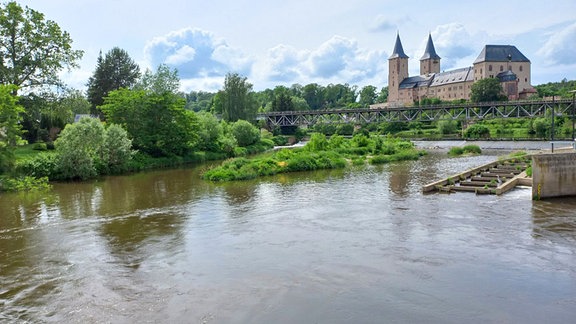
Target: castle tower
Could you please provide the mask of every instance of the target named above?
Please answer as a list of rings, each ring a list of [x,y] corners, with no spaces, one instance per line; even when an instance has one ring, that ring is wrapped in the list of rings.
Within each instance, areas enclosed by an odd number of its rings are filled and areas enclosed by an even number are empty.
[[[409,58],[404,52],[399,35],[398,33],[393,51],[393,52],[389,58],[389,60],[388,90],[389,90],[388,102],[391,103],[400,101],[399,94],[399,86],[401,82],[405,79],[409,77],[408,70],[408,60]]]
[[[432,73],[440,73],[440,58],[437,54],[435,50],[433,42],[430,33],[429,36],[424,55],[420,58],[420,75],[426,75]]]

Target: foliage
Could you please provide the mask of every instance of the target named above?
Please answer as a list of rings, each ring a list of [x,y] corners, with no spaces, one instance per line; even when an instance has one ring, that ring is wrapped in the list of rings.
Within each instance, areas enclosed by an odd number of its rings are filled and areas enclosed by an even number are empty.
[[[215,105],[217,105],[216,110],[221,112],[223,120],[234,122],[241,119],[244,120],[252,120],[254,119],[257,108],[252,89],[252,84],[248,83],[246,77],[243,77],[236,73],[228,73],[225,78],[224,89],[219,92]]]
[[[140,76],[140,71],[139,67],[129,55],[126,51],[117,47],[114,47],[102,57],[102,53],[100,52],[94,73],[89,79],[87,85],[88,100],[92,105],[92,114],[101,114],[97,107],[104,103],[104,98],[108,96],[110,92],[123,88],[130,88],[135,84]]]
[[[0,177],[0,192],[5,191],[34,191],[38,190],[42,191],[49,190],[51,186],[48,181],[47,177],[36,178],[31,176],[22,176],[14,178],[8,177]]]
[[[59,72],[66,68],[78,67],[77,61],[81,59],[84,52],[72,49],[72,40],[69,34],[61,29],[54,21],[44,19],[44,14],[27,7],[23,8],[14,0],[4,4],[0,4],[0,84],[6,85],[10,84],[18,86],[20,89],[44,86],[60,85]],[[17,93],[18,88],[13,88],[13,94]]]
[[[490,132],[489,128],[484,125],[480,124],[475,124],[471,125],[465,130],[464,135],[465,138],[472,138],[476,139],[481,138],[485,138],[490,137]]]
[[[209,111],[211,108],[213,99],[216,94],[208,92],[200,91],[192,91],[185,95],[186,101],[186,106],[185,106],[187,110],[191,110],[196,112],[203,111]]]
[[[59,158],[57,154],[53,152],[42,152],[16,162],[15,173],[18,174],[30,176],[38,178],[46,177],[52,180],[62,179],[63,177],[60,173],[59,162]]]
[[[204,151],[211,151],[215,152],[220,150],[219,142],[218,142],[221,137],[223,137],[223,128],[221,124],[218,120],[213,114],[204,111],[196,114],[198,121],[198,132],[199,138],[198,145],[198,149]]]
[[[260,176],[273,175],[278,173],[324,169],[344,168],[350,159],[354,165],[362,165],[367,158],[366,154],[375,154],[368,159],[374,164],[403,160],[416,159],[426,153],[415,149],[412,143],[391,138],[385,138],[378,136],[372,137],[368,134],[357,134],[350,141],[339,135],[334,135],[329,141],[324,134],[314,133],[308,143],[304,148],[280,150],[271,155],[253,159],[239,158],[227,161],[220,166],[207,171],[203,176],[206,180],[217,181],[246,180]]]
[[[103,173],[124,171],[133,154],[131,150],[131,141],[128,139],[127,134],[121,127],[112,125],[106,130],[101,122],[95,118],[83,118],[77,123],[67,125],[56,142],[56,147],[58,155],[58,165],[59,171],[63,179],[89,179]]]
[[[13,151],[16,145],[20,143],[21,140],[22,128],[20,123],[22,119],[21,115],[24,111],[23,107],[17,104],[18,98],[12,95],[12,93],[16,92],[17,87],[9,85],[0,85],[0,173],[4,173],[11,169],[14,161]]]
[[[458,121],[454,120],[450,118],[451,119],[447,119],[439,120],[437,123],[437,127],[439,132],[444,135],[453,134],[457,132],[458,130]]]
[[[464,154],[481,154],[481,149],[479,146],[475,145],[466,145],[462,147],[451,147],[448,153],[448,155],[453,156],[458,156]]]
[[[378,96],[376,92],[376,87],[371,85],[367,85],[362,88],[359,95],[359,104],[363,107],[367,107],[371,105],[372,104],[374,104]]]
[[[260,140],[260,133],[259,129],[247,121],[243,120],[238,120],[232,124],[231,131],[233,135],[237,142],[238,146],[245,147],[254,144]]]
[[[147,69],[138,82],[134,85],[134,89],[139,90],[146,90],[153,93],[160,94],[166,92],[173,93],[177,93],[180,86],[180,80],[176,69],[170,69],[166,64],[162,64],[158,66],[158,67],[155,73],[154,73]]]
[[[470,98],[472,102],[484,102],[499,101],[503,101],[507,100],[507,98],[503,91],[502,87],[499,80],[495,78],[486,78],[477,81],[472,84]]]
[[[128,137],[127,132],[121,126],[114,124],[109,125],[104,134],[104,143],[102,149],[102,158],[106,163],[107,173],[119,173],[127,170],[127,164],[131,159],[134,153],[131,149],[132,145],[132,141]]]
[[[184,109],[185,100],[177,95],[167,92],[160,94],[139,90],[120,89],[111,92],[105,100],[105,104],[101,108],[109,121],[121,125],[128,133],[133,142],[134,148],[155,157],[176,155],[184,156],[191,152],[198,142],[198,122],[195,114]]]
[[[535,86],[539,97],[545,97],[558,96],[564,98],[572,98],[573,94],[570,91],[576,90],[576,80],[572,80],[568,81],[567,79],[564,79],[559,82],[551,82]]]

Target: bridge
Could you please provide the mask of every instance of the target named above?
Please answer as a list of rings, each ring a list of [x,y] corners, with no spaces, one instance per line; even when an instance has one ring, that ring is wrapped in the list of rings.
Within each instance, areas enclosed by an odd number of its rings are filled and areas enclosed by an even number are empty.
[[[442,120],[472,120],[496,118],[520,118],[525,117],[532,118],[545,116],[548,111],[553,112],[554,116],[569,116],[574,118],[576,109],[573,99],[561,99],[559,100],[516,101],[477,103],[470,103],[409,107],[345,109],[299,111],[273,112],[261,113],[256,117],[260,120],[265,120],[268,126],[309,126],[321,123],[333,123],[337,124],[348,123],[361,124],[387,122],[411,122],[415,121],[424,122]]]

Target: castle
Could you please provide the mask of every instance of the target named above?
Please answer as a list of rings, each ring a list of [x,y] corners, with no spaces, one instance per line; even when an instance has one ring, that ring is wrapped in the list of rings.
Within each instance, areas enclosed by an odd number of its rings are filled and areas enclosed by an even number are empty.
[[[513,45],[485,45],[483,49],[471,67],[461,68],[449,71],[440,72],[440,57],[435,50],[431,35],[429,35],[424,55],[420,58],[420,75],[410,77],[408,73],[408,57],[404,52],[399,34],[397,34],[395,45],[389,60],[388,88],[389,92],[387,107],[410,105],[426,98],[436,98],[446,101],[462,99],[469,101],[473,82],[486,78],[496,78],[500,81],[504,91],[510,100],[522,99],[526,98],[535,91],[530,82],[531,72],[530,73],[531,62]]]

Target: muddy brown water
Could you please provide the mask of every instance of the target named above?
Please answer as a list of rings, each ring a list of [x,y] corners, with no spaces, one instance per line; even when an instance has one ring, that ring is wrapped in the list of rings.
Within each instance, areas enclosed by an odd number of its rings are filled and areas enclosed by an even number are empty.
[[[282,175],[248,182],[213,184],[200,180],[199,173],[207,166],[149,172],[86,183],[56,184],[49,194],[0,194],[0,323],[403,323],[407,322],[446,323],[572,323],[576,315],[576,198],[533,202],[530,189],[516,189],[502,196],[477,196],[467,193],[422,195],[422,185],[474,166],[493,161],[500,152],[475,157],[447,158],[445,152],[435,151],[420,160],[366,168]]]

